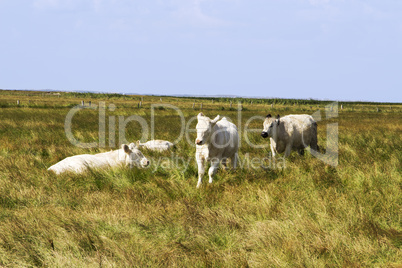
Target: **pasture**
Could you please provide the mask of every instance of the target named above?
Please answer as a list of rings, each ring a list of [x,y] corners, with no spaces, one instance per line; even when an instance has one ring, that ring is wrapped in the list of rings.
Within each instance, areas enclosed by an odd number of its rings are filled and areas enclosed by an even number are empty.
[[[2,90],[0,94],[0,266],[11,267],[252,267],[398,267],[402,264],[402,104],[356,103],[339,103],[336,117],[326,118],[325,106],[331,103],[312,100],[201,98],[189,98],[108,94],[36,92]],[[318,111],[322,114],[318,126],[318,143],[324,154],[327,141],[327,124],[337,125],[338,165],[332,166],[306,152],[303,157],[294,152],[287,160],[279,159],[274,163],[269,157],[268,140],[261,138],[262,120],[252,116],[270,114],[312,114]],[[237,170],[219,169],[212,185],[205,174],[202,186],[197,190],[197,167],[195,161],[195,117],[201,111],[212,119],[218,114],[229,117],[241,131],[240,162]],[[78,154],[107,152],[120,146],[121,141],[137,142],[146,133],[154,138],[178,142],[175,150],[163,152],[141,151],[151,162],[148,168],[93,170],[80,174],[67,173],[58,176],[47,171],[48,167],[69,156]],[[88,107],[75,113],[71,121],[72,136],[82,143],[97,143],[92,149],[73,146],[66,135],[65,126],[67,114],[82,101]],[[182,127],[185,131],[180,139]]]

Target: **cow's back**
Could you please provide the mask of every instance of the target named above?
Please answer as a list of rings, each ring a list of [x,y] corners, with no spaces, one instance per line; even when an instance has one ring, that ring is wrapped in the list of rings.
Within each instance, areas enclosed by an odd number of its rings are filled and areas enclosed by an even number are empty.
[[[68,157],[48,168],[48,170],[52,171],[58,174],[65,172],[70,172],[79,173],[83,172],[88,168],[100,168],[106,166],[112,166],[117,160],[110,157],[111,152],[105,152],[107,153],[94,154],[96,155],[87,154],[79,155]]]
[[[88,164],[86,160],[84,159],[87,159],[93,155],[77,155],[75,156],[68,157],[55,164],[48,168],[49,171],[52,171],[58,174],[65,172],[71,172],[80,173],[84,171],[87,168]]]
[[[294,148],[303,148],[307,145],[309,145],[312,138],[315,132],[316,136],[316,123],[312,116],[308,115],[288,115],[281,118],[280,121],[283,122],[284,128],[280,128],[281,132],[279,133],[279,137],[282,138],[286,137],[286,142],[292,142]],[[285,131],[286,133],[282,132]]]
[[[236,125],[230,122],[224,117],[219,121],[218,121],[214,128],[214,132],[218,131],[215,135],[216,137],[215,141],[218,146],[215,146],[218,148],[214,148],[215,152],[210,152],[210,157],[217,155],[222,155],[222,157],[233,157],[236,152],[237,152],[239,144],[239,138],[237,129]]]
[[[144,144],[145,147],[150,150],[155,150],[160,151],[169,150],[169,149],[174,147],[174,144],[168,141],[162,140],[151,140],[153,141],[149,141]]]

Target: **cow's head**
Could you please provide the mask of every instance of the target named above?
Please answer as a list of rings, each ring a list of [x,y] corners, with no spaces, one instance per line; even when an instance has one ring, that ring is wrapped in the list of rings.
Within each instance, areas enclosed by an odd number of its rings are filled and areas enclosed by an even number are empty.
[[[276,125],[277,127],[280,123],[280,117],[281,116],[277,115],[276,119],[271,116],[271,114],[268,114],[265,119],[263,125],[263,130],[261,134],[261,135],[263,138],[272,137],[273,133],[276,129]]]
[[[204,116],[202,113],[199,113],[197,117],[198,121],[198,122],[196,126],[197,135],[196,142],[195,140],[196,145],[202,145],[208,142],[210,138],[212,133],[212,129],[219,120],[221,116],[217,115],[212,121],[209,117]]]
[[[128,157],[124,158],[126,159],[126,165],[130,167],[130,168],[134,167],[132,166],[145,167],[149,165],[149,160],[143,155],[141,151],[139,151],[135,143],[132,143],[128,145],[124,144],[123,143],[122,148],[127,155]]]

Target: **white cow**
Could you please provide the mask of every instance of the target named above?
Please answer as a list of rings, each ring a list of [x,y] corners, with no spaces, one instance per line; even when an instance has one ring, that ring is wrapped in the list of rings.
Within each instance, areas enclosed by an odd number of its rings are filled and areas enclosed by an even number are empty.
[[[232,168],[236,168],[237,162],[237,154],[239,143],[239,138],[237,128],[234,124],[230,122],[224,117],[219,121],[220,117],[219,115],[212,120],[201,113],[199,113],[197,117],[198,121],[196,128],[197,132],[196,145],[196,160],[198,164],[198,181],[197,188],[201,186],[203,176],[205,172],[205,162],[211,161],[211,166],[208,173],[209,177],[209,183],[212,183],[213,179],[212,177],[216,172],[221,161],[226,168],[227,157],[231,159]]]
[[[150,150],[157,151],[161,152],[164,151],[174,148],[174,144],[168,141],[162,140],[152,140],[144,143],[142,143],[139,141],[137,141],[137,145],[139,148],[144,147]]]
[[[273,158],[276,154],[285,152],[284,156],[288,157],[292,150],[297,150],[300,155],[304,155],[304,149],[309,146],[314,150],[318,151],[317,138],[317,124],[312,116],[304,114],[300,115],[288,115],[281,118],[279,115],[275,118],[268,114],[263,124],[263,131],[260,135],[264,138],[270,137],[270,145]]]
[[[121,165],[125,165],[131,168],[135,165],[141,167],[145,167],[149,165],[148,159],[136,148],[134,142],[129,145],[123,144],[121,149],[116,150],[112,151],[93,155],[87,154],[71,156],[66,158],[52,166],[48,168],[49,171],[53,171],[57,174],[70,171],[68,172],[80,173],[84,172],[88,168],[99,168],[112,167]]]

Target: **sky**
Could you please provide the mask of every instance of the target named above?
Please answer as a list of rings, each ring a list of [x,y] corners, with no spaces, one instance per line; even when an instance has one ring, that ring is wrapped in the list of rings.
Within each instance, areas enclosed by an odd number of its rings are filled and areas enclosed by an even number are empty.
[[[258,96],[270,98],[293,98],[348,101],[402,102],[402,0],[146,0],[0,0],[0,89],[48,89],[66,91],[83,91],[171,95],[176,94]]]

